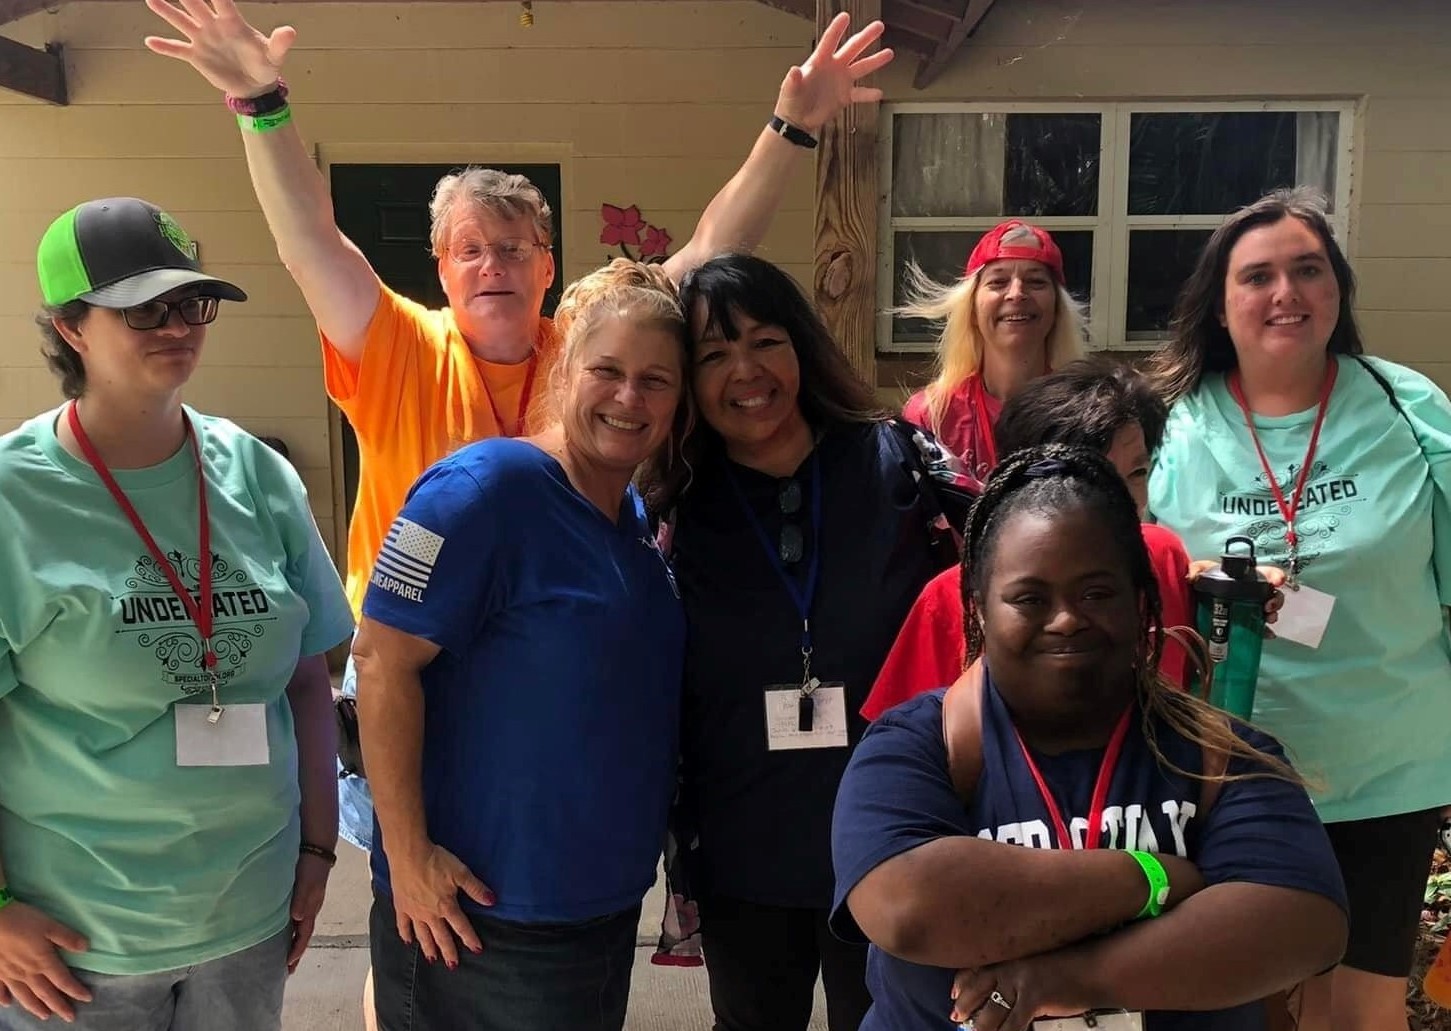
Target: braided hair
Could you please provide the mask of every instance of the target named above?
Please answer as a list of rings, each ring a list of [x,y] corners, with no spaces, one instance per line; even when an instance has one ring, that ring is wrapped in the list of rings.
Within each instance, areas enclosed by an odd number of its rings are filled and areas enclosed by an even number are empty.
[[[1237,734],[1227,714],[1166,681],[1158,672],[1164,634],[1160,590],[1144,540],[1135,503],[1121,477],[1103,455],[1078,445],[1047,444],[1016,451],[999,462],[972,508],[966,524],[963,554],[962,595],[968,662],[983,655],[985,642],[978,598],[986,591],[1003,528],[1021,513],[1048,515],[1086,509],[1111,535],[1139,601],[1141,614],[1135,670],[1144,736],[1162,767],[1198,780],[1232,781],[1267,775],[1299,784],[1303,781],[1285,760],[1256,749]],[[1211,775],[1182,770],[1162,753],[1157,741],[1157,720],[1161,720],[1177,734],[1224,758],[1238,757],[1250,760],[1248,773]]]

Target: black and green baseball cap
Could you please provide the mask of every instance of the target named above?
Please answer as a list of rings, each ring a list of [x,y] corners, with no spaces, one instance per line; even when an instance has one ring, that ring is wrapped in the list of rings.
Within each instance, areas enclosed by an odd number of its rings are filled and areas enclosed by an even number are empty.
[[[37,268],[43,298],[46,305],[59,305],[78,299],[99,307],[122,308],[146,302],[181,286],[202,285],[206,294],[233,301],[245,301],[248,297],[239,287],[203,273],[197,258],[197,247],[179,224],[160,208],[137,198],[109,198],[85,202],[61,215],[49,226],[38,247]]]

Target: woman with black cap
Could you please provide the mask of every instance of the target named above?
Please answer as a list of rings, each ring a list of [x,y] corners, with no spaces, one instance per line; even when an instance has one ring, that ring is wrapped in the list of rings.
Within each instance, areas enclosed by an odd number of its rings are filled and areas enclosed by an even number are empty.
[[[332,862],[336,830],[335,743],[325,651],[351,635],[351,620],[339,579],[312,520],[303,485],[284,458],[236,426],[181,404],[221,300],[245,301],[244,291],[201,271],[193,242],[169,215],[140,199],[115,198],[82,203],[49,226],[38,251],[45,360],[59,376],[66,402],[0,438],[0,521],[8,530],[0,547],[0,859],[0,1029],[32,1029],[51,1016],[99,1031],[252,1031],[280,1027],[283,984],[309,942]]]

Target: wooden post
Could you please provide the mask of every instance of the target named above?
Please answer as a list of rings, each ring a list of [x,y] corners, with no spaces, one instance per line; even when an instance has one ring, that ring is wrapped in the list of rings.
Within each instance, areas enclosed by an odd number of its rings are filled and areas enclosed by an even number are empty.
[[[875,388],[877,205],[878,190],[877,149],[878,105],[852,105],[824,128],[817,165],[816,198],[816,240],[814,264],[814,296],[835,338],[862,377]],[[849,12],[853,31],[881,17],[881,0],[816,0],[818,37],[838,12]]]

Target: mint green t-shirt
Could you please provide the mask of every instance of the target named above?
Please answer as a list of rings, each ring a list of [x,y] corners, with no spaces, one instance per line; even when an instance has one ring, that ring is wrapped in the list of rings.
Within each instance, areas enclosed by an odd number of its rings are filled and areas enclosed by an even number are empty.
[[[222,957],[267,939],[286,925],[299,841],[298,753],[286,688],[300,658],[320,653],[349,637],[353,624],[339,578],[318,534],[299,477],[281,456],[230,422],[188,411],[202,448],[210,509],[214,629],[222,704],[264,703],[270,761],[266,765],[178,767],[174,706],[210,702],[197,631],[132,526],[88,464],[63,450],[54,431],[60,411],[47,412],[0,438],[0,751],[0,858],[13,894],[87,936],[90,950],[63,958],[80,969],[116,974],[153,973]],[[199,568],[197,490],[191,446],[156,466],[113,473],[188,589],[196,589]]]
[[[1442,610],[1451,600],[1451,402],[1427,377],[1384,360],[1368,359],[1391,386],[1405,414],[1399,414],[1385,391],[1357,360],[1343,356],[1297,516],[1303,583],[1337,598],[1318,649],[1282,640],[1265,642],[1253,719],[1285,743],[1297,765],[1311,780],[1317,809],[1326,823],[1374,818],[1438,807],[1451,800],[1451,644]],[[1269,488],[1245,420],[1221,373],[1210,373],[1196,390],[1175,404],[1149,481],[1152,518],[1180,534],[1193,558],[1217,558],[1231,535],[1252,537],[1261,564],[1288,564],[1285,522]],[[1287,501],[1306,452],[1317,408],[1282,417],[1254,417],[1258,436]]]

